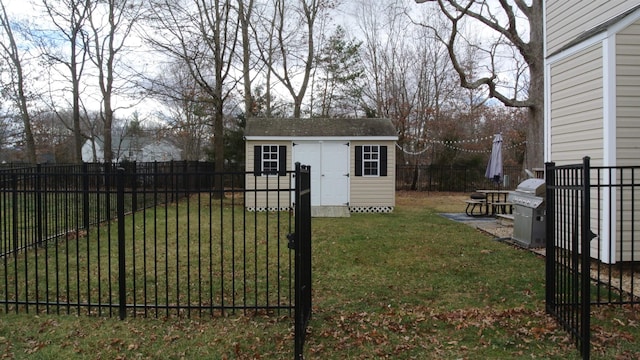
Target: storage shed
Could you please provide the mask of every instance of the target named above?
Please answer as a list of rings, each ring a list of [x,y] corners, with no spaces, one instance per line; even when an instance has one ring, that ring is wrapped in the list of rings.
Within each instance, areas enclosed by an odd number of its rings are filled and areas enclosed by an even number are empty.
[[[350,119],[322,118],[303,119],[295,118],[252,118],[247,120],[245,131],[247,182],[247,190],[278,184],[272,177],[279,177],[286,182],[284,171],[293,169],[296,162],[311,166],[312,214],[316,216],[338,216],[355,212],[391,212],[395,205],[395,145],[398,138],[395,128],[389,119],[375,118],[354,118]],[[249,191],[246,196],[251,197],[246,203],[255,210],[263,210],[278,203],[280,208],[291,205],[291,193],[280,192],[277,199],[269,199],[267,193],[253,193]]]
[[[580,163],[585,155],[591,157],[591,166],[618,167],[639,165],[640,155],[640,1],[612,1],[600,0],[581,2],[578,7],[574,2],[555,0],[545,2],[545,159],[560,165]],[[605,206],[591,209],[592,222],[601,227],[593,230],[598,236],[592,243],[592,256],[606,262],[614,262],[640,258],[640,229],[622,221],[633,215],[623,213],[621,205],[634,205],[636,209],[640,208],[639,198],[621,196],[623,190],[612,187],[613,191],[602,191],[598,198],[591,200],[592,208],[598,199]],[[608,173],[597,179],[592,178],[591,182],[610,186],[620,180],[615,173]],[[633,239],[634,244],[622,249],[619,240],[624,237]]]

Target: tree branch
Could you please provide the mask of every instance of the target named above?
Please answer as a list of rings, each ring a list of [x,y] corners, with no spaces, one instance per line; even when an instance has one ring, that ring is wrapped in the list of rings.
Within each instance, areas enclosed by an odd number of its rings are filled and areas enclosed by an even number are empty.
[[[528,6],[525,2],[524,0],[514,0],[515,3],[522,12],[529,18],[533,5],[532,6]],[[535,1],[537,0],[533,0]]]
[[[509,17],[509,30],[502,27],[496,22],[490,20],[478,13],[470,10],[475,1],[471,1],[464,7],[454,0],[447,1],[452,4],[457,14],[448,11],[445,5],[445,0],[437,0],[442,11],[449,20],[452,26],[448,39],[444,39],[438,31],[432,26],[421,23],[421,25],[430,29],[434,32],[436,39],[442,43],[446,48],[454,70],[458,73],[460,80],[460,85],[467,89],[475,90],[486,86],[488,90],[488,95],[511,107],[529,107],[535,104],[530,97],[522,100],[517,100],[517,90],[511,98],[498,90],[497,77],[492,66],[492,71],[491,76],[481,78],[471,81],[464,67],[460,62],[456,50],[456,41],[459,34],[458,25],[464,16],[470,16],[478,20],[493,29],[513,43],[512,38],[515,36],[520,42],[521,48],[514,44],[525,59],[527,59],[527,55],[522,52],[526,50],[526,44],[522,42],[516,31],[515,22],[515,15],[505,0],[500,0],[501,5],[510,9],[507,13]],[[494,57],[492,53],[491,60],[493,65]]]
[[[518,48],[521,53],[525,52],[526,43],[522,39],[517,32],[516,19],[513,10],[506,0],[500,0],[500,4],[507,14],[509,21],[509,26],[507,27],[501,25],[496,21],[492,21],[480,13],[472,11],[471,7],[476,1],[471,1],[464,7],[454,0],[448,0],[447,2],[453,6],[453,8],[461,14],[456,18],[461,18],[465,15],[477,20],[491,29],[506,37],[510,41]],[[445,0],[438,0],[438,4],[443,12],[448,13],[444,2]]]

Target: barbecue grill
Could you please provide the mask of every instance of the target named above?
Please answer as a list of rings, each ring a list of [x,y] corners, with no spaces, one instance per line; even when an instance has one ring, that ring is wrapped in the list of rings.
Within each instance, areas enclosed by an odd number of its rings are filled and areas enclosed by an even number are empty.
[[[512,239],[518,244],[528,248],[545,246],[545,225],[544,221],[545,215],[545,203],[546,187],[543,179],[531,178],[520,183],[515,190],[508,194],[507,201],[513,204],[513,217],[514,225]]]

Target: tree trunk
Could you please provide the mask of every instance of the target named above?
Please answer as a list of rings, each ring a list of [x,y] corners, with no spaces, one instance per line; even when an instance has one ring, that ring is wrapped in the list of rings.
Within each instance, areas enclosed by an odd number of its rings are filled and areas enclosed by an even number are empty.
[[[251,52],[249,36],[249,25],[253,4],[253,0],[249,1],[245,9],[244,0],[238,0],[238,7],[241,26],[243,54],[242,52],[244,93],[245,113],[246,118],[252,117],[254,115],[253,102],[253,98],[251,92],[250,59]]]
[[[528,107],[528,115],[527,140],[524,164],[525,169],[544,168],[544,75],[543,42],[543,15],[541,2],[533,1],[532,9],[529,13],[530,35],[528,53],[525,57],[529,67],[530,80],[528,97],[532,105]]]
[[[7,42],[0,41],[0,47],[4,52],[3,58],[9,66],[9,70],[13,72],[16,78],[15,89],[17,93],[15,101],[20,111],[21,119],[23,123],[25,135],[26,153],[26,160],[33,164],[37,162],[35,143],[31,127],[31,117],[30,117],[27,98],[25,94],[25,82],[22,65],[16,41],[14,36],[11,22],[7,14],[4,4],[0,0],[0,9],[2,12],[0,15],[0,26],[4,32]]]
[[[544,138],[544,115],[543,106],[530,106],[528,110],[527,118],[528,120],[526,136],[527,140],[526,146],[524,163],[523,165],[525,169],[542,168],[544,167],[544,143],[542,139]]]
[[[27,100],[24,89],[24,81],[21,64],[16,56],[15,64],[18,81],[17,85],[18,91],[18,101],[25,134],[26,152],[27,161],[34,165],[37,161],[35,142],[31,126],[31,118],[29,112]],[[15,43],[11,34],[11,40],[15,48]]]
[[[110,95],[104,95],[103,97],[105,114],[103,119],[104,123],[103,133],[104,149],[104,161],[107,163],[111,163],[113,160],[113,146],[112,133],[113,115],[113,111],[111,108]]]
[[[23,122],[25,134],[26,152],[27,161],[32,164],[34,164],[37,162],[37,158],[35,148],[35,143],[33,133],[31,127],[31,122],[30,117],[28,113],[28,109],[26,105],[26,100],[19,101],[25,105],[21,105],[21,115]]]
[[[213,198],[220,199],[224,197],[224,176],[222,175],[225,170],[224,158],[225,160],[224,151],[224,122],[223,124],[224,116],[221,104],[217,104],[214,119],[214,171],[216,175],[214,177],[214,189]]]
[[[79,83],[75,69],[75,65],[72,65],[73,99],[73,122],[74,144],[74,156],[73,156],[75,163],[82,163],[82,140],[80,122],[80,116],[79,93]],[[71,62],[75,64],[75,61]]]

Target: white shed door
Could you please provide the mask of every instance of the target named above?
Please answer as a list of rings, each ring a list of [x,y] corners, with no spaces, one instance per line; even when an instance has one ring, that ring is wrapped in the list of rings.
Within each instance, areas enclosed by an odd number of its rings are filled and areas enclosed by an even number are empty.
[[[311,166],[311,182],[312,206],[324,206],[346,205],[349,200],[349,147],[346,141],[342,142],[327,141],[317,142],[294,142],[293,151],[293,161],[303,164]]]

